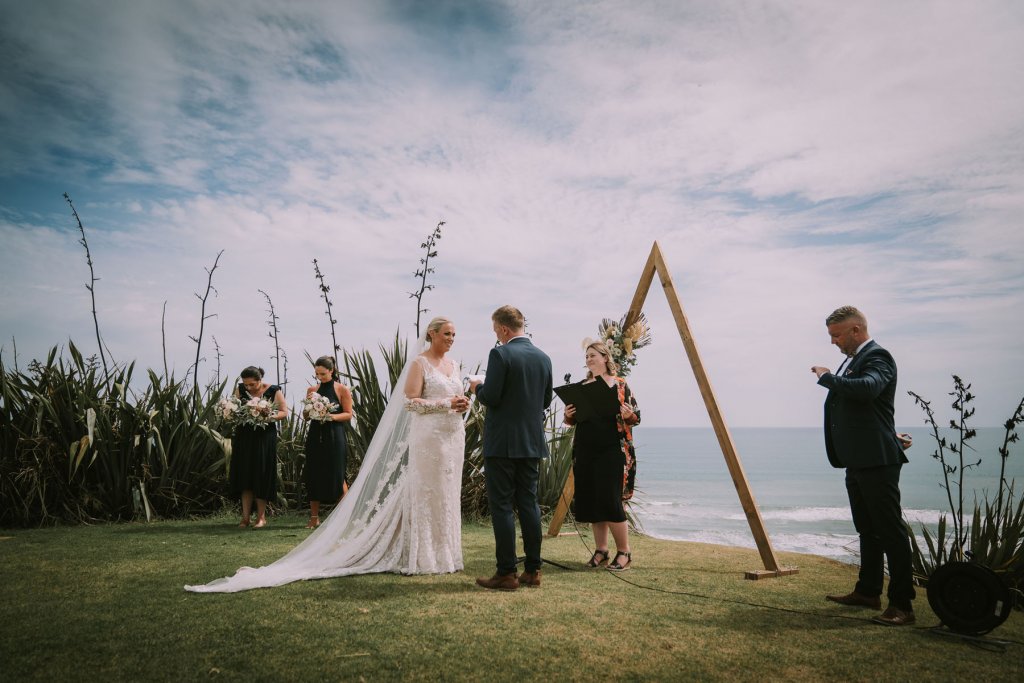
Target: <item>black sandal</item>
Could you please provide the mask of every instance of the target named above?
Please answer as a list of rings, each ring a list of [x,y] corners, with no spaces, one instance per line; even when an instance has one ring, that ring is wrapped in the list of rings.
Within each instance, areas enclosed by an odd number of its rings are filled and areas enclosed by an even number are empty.
[[[595,550],[592,557],[586,566],[592,568],[596,568],[602,566],[608,562],[609,556],[608,550]]]
[[[627,552],[617,551],[614,561],[606,568],[610,571],[625,571],[631,567],[631,553]],[[626,558],[626,564],[619,564],[619,557],[621,556]]]

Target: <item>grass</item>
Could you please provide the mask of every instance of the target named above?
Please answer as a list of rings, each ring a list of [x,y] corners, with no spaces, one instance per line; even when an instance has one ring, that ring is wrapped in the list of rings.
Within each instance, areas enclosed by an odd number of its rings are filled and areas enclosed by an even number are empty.
[[[756,551],[633,537],[636,569],[622,575],[631,582],[684,594],[644,591],[604,571],[566,571],[545,565],[542,588],[494,594],[475,587],[473,577],[493,572],[493,541],[489,526],[468,521],[464,528],[465,573],[441,576],[372,575],[306,582],[236,594],[190,594],[181,585],[215,579],[244,564],[258,566],[276,559],[306,535],[304,517],[275,517],[267,530],[237,530],[235,517],[222,516],[191,522],[176,521],[0,532],[0,677],[4,680],[452,680],[481,681],[556,680],[1010,680],[1024,668],[1024,615],[1016,611],[990,637],[1016,641],[1003,652],[991,652],[932,634],[925,628],[937,624],[922,590],[916,602],[919,627],[887,628],[867,621],[875,612],[827,604],[824,593],[852,588],[857,568],[817,557],[782,553],[781,563],[801,567],[798,575],[759,581],[743,580],[743,571],[760,568]],[[578,567],[588,555],[578,536],[544,540],[545,558]]]

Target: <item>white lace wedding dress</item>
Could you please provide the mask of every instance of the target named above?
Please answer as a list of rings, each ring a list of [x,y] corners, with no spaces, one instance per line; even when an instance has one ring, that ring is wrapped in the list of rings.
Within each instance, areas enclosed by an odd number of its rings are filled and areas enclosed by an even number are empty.
[[[241,567],[235,574],[201,585],[187,585],[184,589],[194,592],[231,592],[282,585],[293,581],[382,572],[410,574],[447,573],[462,570],[460,498],[465,436],[463,417],[449,408],[450,398],[463,392],[459,365],[453,362],[447,372],[433,367],[423,356],[416,356],[407,363],[361,465],[360,472],[341,504],[307,539],[278,561],[260,568]],[[410,366],[413,362],[422,364],[424,379],[422,401],[405,401],[403,390]]]

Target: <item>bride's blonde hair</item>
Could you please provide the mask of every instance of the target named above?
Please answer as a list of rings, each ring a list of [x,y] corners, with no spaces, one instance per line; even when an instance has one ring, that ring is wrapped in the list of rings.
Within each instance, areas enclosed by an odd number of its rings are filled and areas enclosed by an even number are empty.
[[[427,325],[425,338],[428,343],[432,342],[431,333],[440,331],[441,328],[446,324],[454,324],[451,320],[443,316],[439,316],[432,319]]]

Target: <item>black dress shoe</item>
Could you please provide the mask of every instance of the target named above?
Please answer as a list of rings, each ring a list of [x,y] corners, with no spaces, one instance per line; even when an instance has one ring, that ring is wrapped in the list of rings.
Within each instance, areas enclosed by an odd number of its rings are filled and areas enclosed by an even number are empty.
[[[881,609],[881,601],[879,596],[868,596],[861,594],[855,591],[845,595],[827,595],[825,599],[847,606],[859,606],[868,607],[874,609]]]
[[[516,591],[519,587],[520,583],[515,572],[503,575],[497,573],[490,578],[480,577],[476,579],[477,585],[490,590],[511,591]]]

